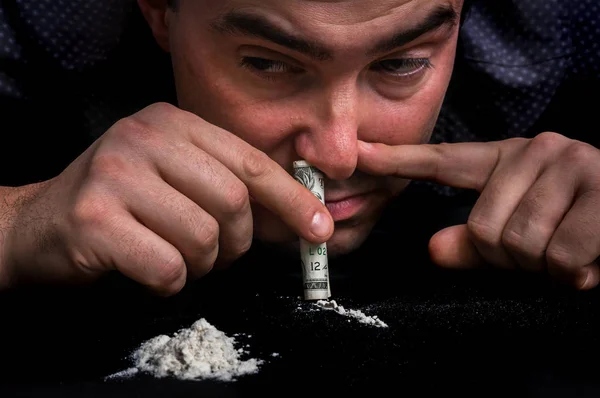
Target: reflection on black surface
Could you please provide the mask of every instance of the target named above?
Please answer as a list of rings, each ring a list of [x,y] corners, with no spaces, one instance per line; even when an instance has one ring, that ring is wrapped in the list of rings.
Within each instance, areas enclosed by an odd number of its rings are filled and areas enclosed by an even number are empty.
[[[485,270],[474,272],[441,271],[427,261],[426,236],[446,221],[437,213],[429,212],[429,218],[438,224],[427,223],[415,216],[392,214],[385,220],[403,219],[403,226],[390,233],[386,221],[360,252],[331,262],[333,297],[339,304],[378,316],[390,326],[386,329],[368,327],[328,311],[297,311],[301,289],[298,259],[275,254],[270,249],[267,257],[257,244],[246,257],[227,272],[214,272],[199,281],[188,285],[180,294],[164,300],[117,275],[110,275],[93,286],[65,289],[39,289],[5,293],[0,297],[2,370],[0,396],[10,396],[18,390],[21,395],[102,396],[238,396],[334,387],[338,392],[366,389],[404,394],[410,386],[418,386],[419,395],[426,391],[476,391],[485,396],[502,391],[533,396],[571,396],[575,390],[600,392],[596,369],[583,363],[598,357],[598,291],[578,292],[552,284],[540,276]],[[202,317],[229,335],[239,332],[250,334],[251,356],[268,360],[259,373],[229,384],[209,381],[187,382],[138,376],[130,380],[105,381],[103,377],[131,366],[126,356],[142,342],[161,333],[170,334]],[[368,266],[373,271],[367,275],[362,270]],[[269,357],[275,351],[280,357]]]

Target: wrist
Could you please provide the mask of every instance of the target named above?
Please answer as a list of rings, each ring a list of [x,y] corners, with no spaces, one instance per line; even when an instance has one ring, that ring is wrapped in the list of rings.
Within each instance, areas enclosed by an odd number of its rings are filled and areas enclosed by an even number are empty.
[[[24,206],[34,197],[41,188],[44,183],[37,183],[19,187],[0,187],[0,291],[14,286],[16,276],[14,262],[14,254],[11,248],[11,242],[15,233],[19,213]]]

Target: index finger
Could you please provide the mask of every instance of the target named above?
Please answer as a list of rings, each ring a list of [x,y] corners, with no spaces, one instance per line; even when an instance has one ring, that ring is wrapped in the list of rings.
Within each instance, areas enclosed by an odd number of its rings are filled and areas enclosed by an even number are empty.
[[[318,198],[301,184],[290,174],[277,163],[264,153],[233,134],[216,126],[206,124],[201,131],[191,131],[190,138],[194,144],[218,160],[230,170],[246,185],[251,196],[262,205],[277,215],[301,237],[313,243],[321,243],[327,241],[333,232],[333,221],[327,209]]]
[[[493,142],[482,143],[478,142],[405,145],[394,146],[378,143],[367,143],[359,140],[358,169],[377,175],[392,175],[406,179],[427,180],[459,188],[474,189],[481,192],[498,164],[500,157],[500,146]]]

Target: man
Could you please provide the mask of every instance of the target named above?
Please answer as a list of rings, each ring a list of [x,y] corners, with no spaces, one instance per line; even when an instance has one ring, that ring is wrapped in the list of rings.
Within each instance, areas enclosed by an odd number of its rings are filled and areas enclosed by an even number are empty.
[[[194,1],[139,0],[139,6],[159,46],[171,55],[179,107],[157,102],[116,123],[57,176],[39,183],[2,189],[0,279],[4,288],[32,281],[87,281],[113,269],[162,294],[175,294],[190,279],[205,275],[215,266],[224,267],[244,255],[254,239],[294,246],[299,236],[316,243],[327,241],[330,257],[350,252],[362,245],[384,209],[413,179],[430,180],[450,186],[477,190],[481,194],[466,224],[443,229],[429,241],[432,260],[443,267],[467,267],[487,263],[500,267],[544,271],[583,290],[597,286],[600,275],[595,259],[600,255],[598,212],[600,196],[599,153],[593,146],[550,131],[531,139],[519,138],[491,142],[428,145],[452,75],[463,3],[459,0],[393,0],[376,2],[264,0]],[[305,159],[327,175],[325,207],[290,176],[293,160]]]

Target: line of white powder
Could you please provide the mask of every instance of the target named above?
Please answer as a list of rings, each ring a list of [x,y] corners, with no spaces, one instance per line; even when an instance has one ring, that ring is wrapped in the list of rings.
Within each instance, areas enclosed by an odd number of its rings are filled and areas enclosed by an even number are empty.
[[[314,305],[322,309],[331,310],[343,316],[349,317],[353,318],[357,320],[361,323],[378,327],[383,327],[387,328],[389,326],[375,315],[373,316],[368,316],[359,310],[350,309],[346,309],[342,306],[337,304],[336,300],[318,300]]]

